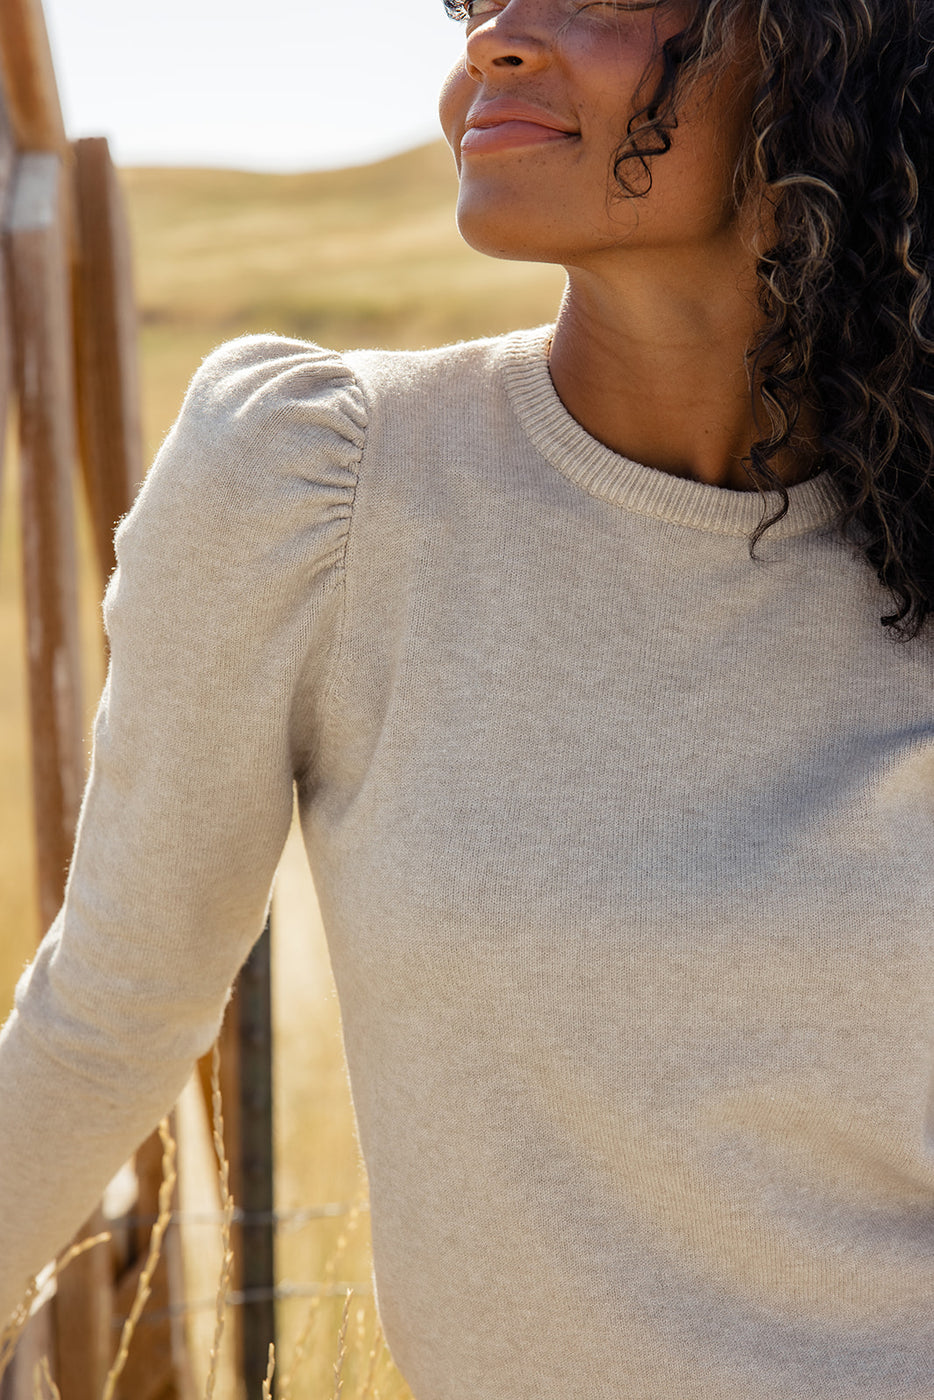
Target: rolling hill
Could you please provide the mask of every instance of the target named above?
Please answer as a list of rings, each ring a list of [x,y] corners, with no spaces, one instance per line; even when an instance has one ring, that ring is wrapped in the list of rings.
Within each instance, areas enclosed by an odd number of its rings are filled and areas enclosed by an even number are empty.
[[[186,382],[201,356],[219,341],[245,332],[269,330],[309,339],[340,349],[363,345],[417,347],[488,334],[552,319],[563,285],[563,274],[553,267],[497,261],[475,253],[462,242],[455,226],[456,175],[449,150],[439,142],[370,166],[310,174],[275,175],[213,170],[130,169],[122,172],[136,251],[148,436],[153,446],[172,419]]]

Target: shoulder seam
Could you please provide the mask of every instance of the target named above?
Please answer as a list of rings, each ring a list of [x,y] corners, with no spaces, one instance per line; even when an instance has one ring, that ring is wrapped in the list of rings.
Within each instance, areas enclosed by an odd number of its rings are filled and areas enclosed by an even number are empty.
[[[353,480],[346,523],[338,564],[339,586],[341,590],[340,611],[334,647],[328,663],[329,674],[323,692],[318,740],[313,753],[308,756],[301,771],[292,775],[298,784],[314,761],[331,717],[332,699],[336,689],[344,647],[347,613],[347,557],[351,533],[354,526],[357,492],[363,460],[369,444],[369,399],[354,370],[341,358],[341,366],[346,378],[344,387],[355,390],[359,396],[363,409],[362,443],[353,454]]]

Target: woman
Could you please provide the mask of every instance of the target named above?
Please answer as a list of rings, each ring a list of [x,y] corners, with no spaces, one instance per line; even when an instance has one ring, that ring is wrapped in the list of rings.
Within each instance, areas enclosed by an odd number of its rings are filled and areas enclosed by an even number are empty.
[[[468,241],[494,255],[564,263],[569,285],[555,328],[431,352],[335,354],[267,336],[235,342],[208,359],[119,539],[120,566],[107,598],[112,657],[66,904],[24,983],[0,1049],[0,1311],[95,1202],[104,1181],[166,1108],[215,1034],[229,983],[256,935],[290,818],[293,778],[331,947],[371,1198],[380,1311],[395,1356],[419,1400],[831,1400],[934,1399],[934,1158],[930,1113],[934,1047],[934,657],[931,642],[934,405],[932,0],[680,0],[630,5],[561,0],[476,0],[466,7],[466,56],[442,94],[442,121],[462,174],[460,222]]]

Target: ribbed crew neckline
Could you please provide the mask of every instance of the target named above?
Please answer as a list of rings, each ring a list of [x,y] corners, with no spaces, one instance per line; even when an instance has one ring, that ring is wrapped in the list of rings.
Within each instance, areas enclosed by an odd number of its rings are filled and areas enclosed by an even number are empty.
[[[738,491],[683,478],[640,464],[620,455],[590,435],[565,408],[554,387],[548,365],[548,349],[554,327],[550,325],[508,335],[503,343],[507,392],[522,427],[535,448],[558,471],[588,493],[615,506],[682,526],[719,534],[750,536],[762,519],[764,506],[768,515],[781,506],[778,492]],[[838,492],[825,472],[788,488],[789,507],[786,515],[771,528],[769,533],[780,539],[802,534],[830,525],[840,514],[841,504]]]

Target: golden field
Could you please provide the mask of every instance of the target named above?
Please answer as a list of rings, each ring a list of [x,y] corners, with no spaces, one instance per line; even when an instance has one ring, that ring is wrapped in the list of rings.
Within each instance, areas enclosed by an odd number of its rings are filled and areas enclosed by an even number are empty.
[[[455,174],[449,152],[438,143],[369,167],[307,175],[279,176],[210,170],[137,169],[122,172],[135,249],[146,453],[150,459],[173,419],[189,378],[204,354],[226,338],[253,331],[275,331],[343,349],[360,345],[417,347],[488,334],[552,319],[564,280],[555,268],[489,261],[464,247],[454,226]],[[365,1188],[354,1142],[335,997],[303,852],[292,840],[277,889],[274,950],[277,1204],[283,1210],[326,1202],[350,1202]],[[8,449],[0,509],[0,809],[0,1019],[11,1002],[13,985],[38,936],[31,837],[14,453]],[[366,1210],[350,1234],[339,1219],[282,1231],[279,1242],[279,1278],[299,1284],[325,1279],[330,1264],[332,1283],[360,1283],[348,1317],[345,1397],[362,1392],[373,1333]],[[215,1229],[202,1227],[190,1253],[191,1332],[196,1373],[203,1375],[213,1324],[212,1276],[220,1255]],[[332,1395],[342,1298],[322,1302],[305,1364],[295,1375],[293,1398]],[[84,644],[88,729],[103,675],[98,623],[102,581],[95,576],[81,519],[80,604]],[[192,1163],[182,1198],[187,1209],[203,1205],[208,1148],[191,1096],[182,1117],[183,1160]],[[298,1335],[310,1314],[307,1299],[280,1304],[281,1363],[287,1371]],[[383,1362],[375,1384],[382,1400],[400,1400],[409,1393]],[[227,1366],[218,1394],[236,1400],[237,1385]],[[334,1257],[343,1230],[346,1250]]]

